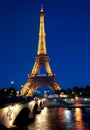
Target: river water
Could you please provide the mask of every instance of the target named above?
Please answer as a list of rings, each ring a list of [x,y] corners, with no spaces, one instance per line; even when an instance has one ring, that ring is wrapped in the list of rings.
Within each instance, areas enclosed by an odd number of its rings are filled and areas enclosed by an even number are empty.
[[[46,108],[42,109],[41,113],[40,113],[35,116],[35,120],[31,123],[31,122],[26,126],[22,128],[16,128],[19,130],[90,130],[90,108],[60,108],[62,107],[58,108],[50,108],[44,107]]]

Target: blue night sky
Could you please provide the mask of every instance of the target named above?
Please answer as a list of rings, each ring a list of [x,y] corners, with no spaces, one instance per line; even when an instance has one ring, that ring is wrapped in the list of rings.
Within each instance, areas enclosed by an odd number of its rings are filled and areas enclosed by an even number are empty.
[[[27,80],[27,75],[29,72],[30,74],[33,67],[35,60],[34,58],[36,55],[38,43],[39,21],[39,13],[41,4],[43,4],[43,6],[45,14],[45,27],[46,37],[47,51],[50,58],[50,63],[52,70],[56,75],[56,79],[60,86],[65,89],[69,87],[71,88],[75,86],[84,87],[87,85],[90,85],[90,0],[0,0],[0,88],[5,87],[10,87],[11,80],[12,81],[14,81],[14,86],[18,89],[20,89],[22,84],[24,84]]]

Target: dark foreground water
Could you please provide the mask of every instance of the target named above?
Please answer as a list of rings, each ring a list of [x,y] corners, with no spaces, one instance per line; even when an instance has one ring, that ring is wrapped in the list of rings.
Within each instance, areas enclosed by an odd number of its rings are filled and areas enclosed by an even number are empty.
[[[67,108],[46,108],[46,107],[40,112],[42,113],[40,113],[35,116],[35,120],[31,123],[31,121],[27,126],[20,128],[22,127],[20,127],[15,130],[19,129],[17,130],[90,130],[90,108],[69,108],[71,109]]]

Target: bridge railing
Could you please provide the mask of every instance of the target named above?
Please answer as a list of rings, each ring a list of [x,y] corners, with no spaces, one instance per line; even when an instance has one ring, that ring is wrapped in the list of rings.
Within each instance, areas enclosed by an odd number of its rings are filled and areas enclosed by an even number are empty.
[[[25,103],[33,100],[33,97],[28,97],[21,96],[17,97],[2,97],[4,98],[0,97],[0,107],[4,107],[5,105],[17,103]]]

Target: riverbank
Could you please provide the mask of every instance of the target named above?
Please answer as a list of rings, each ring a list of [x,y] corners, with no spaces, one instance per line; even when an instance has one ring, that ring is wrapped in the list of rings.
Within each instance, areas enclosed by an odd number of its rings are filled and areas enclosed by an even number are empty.
[[[81,102],[81,100],[76,101],[78,100],[70,99],[65,100],[58,98],[47,98],[44,106],[47,107],[66,107],[73,108],[80,107],[78,108],[85,107],[90,107],[90,102],[87,101],[86,103],[86,99],[84,102],[84,98]]]

